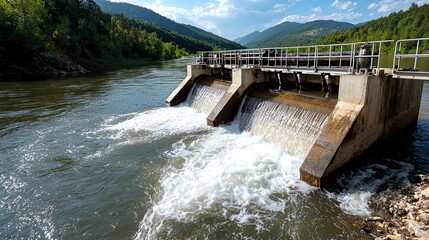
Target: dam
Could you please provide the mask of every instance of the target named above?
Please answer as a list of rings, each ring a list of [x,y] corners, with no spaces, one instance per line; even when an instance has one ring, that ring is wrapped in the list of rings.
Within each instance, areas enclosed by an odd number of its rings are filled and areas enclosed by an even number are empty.
[[[424,79],[429,81],[429,70],[423,68],[429,58],[428,50],[423,47],[428,45],[429,38],[393,40],[324,45],[199,52],[196,63],[187,66],[187,76],[166,100],[167,105],[174,106],[184,102],[190,94],[195,96],[191,106],[196,106],[207,115],[207,124],[214,127],[222,124],[226,124],[238,117],[244,119],[240,124],[240,128],[279,144],[287,151],[294,155],[302,155],[304,160],[300,168],[300,179],[315,187],[322,187],[333,174],[377,144],[413,127],[418,119]],[[390,67],[382,66],[381,62],[385,53],[394,46]],[[200,101],[201,95],[211,100]]]

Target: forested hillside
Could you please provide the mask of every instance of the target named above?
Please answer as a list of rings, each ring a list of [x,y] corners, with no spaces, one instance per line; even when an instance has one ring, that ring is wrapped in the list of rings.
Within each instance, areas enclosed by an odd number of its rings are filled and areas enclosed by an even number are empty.
[[[146,31],[144,25],[120,15],[116,16],[103,13],[97,4],[92,0],[83,1],[79,0],[0,0],[0,78],[29,76],[38,77],[48,76],[70,72],[77,73],[84,71],[80,65],[90,69],[94,69],[110,62],[116,62],[121,59],[128,58],[173,58],[188,54],[186,50],[182,49],[173,41],[163,42],[157,34]]]
[[[160,28],[165,32],[176,33],[176,35],[180,35],[187,36],[187,41],[198,43],[205,42],[211,49],[215,48],[220,49],[239,49],[243,47],[235,42],[226,39],[196,27],[179,23],[165,17],[149,9],[131,4],[119,2],[113,2],[106,0],[95,0],[100,6],[103,11],[115,14],[123,14],[128,17],[147,22],[147,23],[155,25]],[[200,48],[196,50],[207,50],[207,48]],[[186,49],[196,52],[188,48]]]
[[[360,26],[341,32],[336,32],[327,36],[323,37],[319,40],[314,43],[316,44],[347,43],[366,41],[385,40],[393,39],[392,40],[415,38],[429,37],[429,4],[425,4],[419,7],[419,6],[413,3],[407,11],[401,11],[392,13],[386,17],[383,17],[366,23]],[[425,41],[421,47],[423,49],[429,49],[428,41]],[[389,50],[394,48],[393,43]]]

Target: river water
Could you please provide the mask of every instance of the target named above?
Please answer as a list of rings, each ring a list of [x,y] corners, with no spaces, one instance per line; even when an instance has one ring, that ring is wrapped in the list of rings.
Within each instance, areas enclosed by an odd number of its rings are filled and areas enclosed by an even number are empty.
[[[210,106],[200,106],[192,99],[178,107],[170,108],[164,107],[165,99],[186,75],[186,65],[189,59],[160,62],[151,62],[139,68],[119,70],[96,76],[21,83],[0,83],[0,239],[226,239],[363,239],[368,238],[360,229],[358,222],[372,213],[373,196],[380,191],[409,183],[407,176],[429,172],[429,84],[425,84],[420,117],[417,127],[412,137],[392,147],[366,155],[364,163],[338,177],[336,185],[328,189],[317,190],[299,180],[299,168],[303,157],[284,150],[285,145],[267,141],[261,128],[247,127],[250,121],[245,111],[232,124],[214,128],[206,126],[206,111]],[[208,94],[211,100],[220,94],[200,88],[193,96],[197,98]]]

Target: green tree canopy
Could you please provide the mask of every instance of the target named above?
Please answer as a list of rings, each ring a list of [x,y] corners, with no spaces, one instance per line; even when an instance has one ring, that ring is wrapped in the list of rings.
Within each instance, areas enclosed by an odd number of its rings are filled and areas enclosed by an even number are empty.
[[[92,68],[108,61],[115,61],[119,58],[162,58],[166,59],[175,58],[188,54],[186,50],[181,48],[173,41],[165,42],[159,37],[156,31],[149,32],[145,30],[147,23],[129,19],[122,15],[113,15],[102,12],[97,4],[92,0],[0,0],[0,77],[16,69],[36,75],[46,70],[46,66],[61,66],[69,62],[73,62],[81,64],[88,68]]]

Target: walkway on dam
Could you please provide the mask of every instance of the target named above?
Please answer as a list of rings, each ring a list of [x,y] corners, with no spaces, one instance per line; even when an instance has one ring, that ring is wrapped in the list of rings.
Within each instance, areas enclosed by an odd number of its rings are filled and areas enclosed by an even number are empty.
[[[206,51],[198,53],[197,64],[204,64],[214,68],[259,68],[264,71],[279,71],[285,73],[320,74],[341,75],[345,75],[364,74],[370,72],[376,75],[389,74],[395,78],[406,79],[429,80],[429,38],[419,38],[417,39],[404,39],[395,41],[390,40],[337,44],[306,46],[265,48],[234,50],[216,51]],[[389,51],[392,47],[394,43],[394,52]]]

